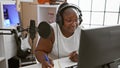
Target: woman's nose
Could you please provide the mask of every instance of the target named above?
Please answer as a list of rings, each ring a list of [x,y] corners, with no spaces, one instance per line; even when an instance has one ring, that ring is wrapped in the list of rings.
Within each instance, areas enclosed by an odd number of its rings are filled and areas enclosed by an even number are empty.
[[[70,25],[75,26],[77,25],[77,22],[76,21],[72,21],[72,24]]]

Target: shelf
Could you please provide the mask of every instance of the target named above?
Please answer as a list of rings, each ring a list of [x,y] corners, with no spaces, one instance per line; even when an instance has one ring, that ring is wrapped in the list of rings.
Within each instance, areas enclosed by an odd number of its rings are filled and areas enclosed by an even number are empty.
[[[0,62],[4,60],[6,58],[4,57],[0,57]]]
[[[40,7],[51,7],[49,8],[54,7],[58,7],[60,5],[51,5],[47,4],[49,5],[45,4],[47,5],[37,5]]]
[[[5,4],[14,4],[16,2],[14,1],[0,1],[0,3]]]

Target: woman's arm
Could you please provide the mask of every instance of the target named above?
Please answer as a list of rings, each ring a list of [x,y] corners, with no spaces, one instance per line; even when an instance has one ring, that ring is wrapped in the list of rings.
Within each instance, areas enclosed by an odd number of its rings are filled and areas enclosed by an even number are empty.
[[[48,39],[41,38],[43,37],[40,38],[37,46],[35,51],[35,55],[37,59],[42,65],[42,66],[46,66],[41,68],[45,68],[50,67],[51,68],[51,66],[53,66],[54,65],[52,61],[53,60],[49,58],[50,62],[50,65],[47,61],[46,63],[45,55],[47,55],[51,52],[53,47],[54,37],[53,31],[52,30],[50,37],[46,38]]]

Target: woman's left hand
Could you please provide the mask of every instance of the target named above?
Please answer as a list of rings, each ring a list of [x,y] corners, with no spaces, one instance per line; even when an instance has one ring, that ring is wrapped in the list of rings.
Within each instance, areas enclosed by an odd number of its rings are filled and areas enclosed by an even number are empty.
[[[78,62],[78,56],[77,51],[73,51],[73,52],[69,54],[69,59],[74,62]]]

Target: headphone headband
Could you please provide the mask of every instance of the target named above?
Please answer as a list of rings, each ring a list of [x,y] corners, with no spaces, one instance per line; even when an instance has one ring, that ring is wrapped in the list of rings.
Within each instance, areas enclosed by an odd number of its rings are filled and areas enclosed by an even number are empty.
[[[79,11],[77,12],[80,12],[80,16],[82,16],[81,10],[80,9],[77,5],[73,4],[68,4],[67,2],[67,4],[60,8],[58,12],[61,13],[59,12],[63,11],[68,8],[73,8]]]
[[[82,16],[81,18],[82,14],[81,11],[78,6],[77,6],[73,4],[63,3],[63,5],[62,3],[58,9],[58,11],[56,15],[56,22],[61,28],[64,23],[63,19],[62,14],[64,11],[65,10],[68,8],[72,8],[76,10],[79,14],[79,24],[81,24],[82,20]]]

